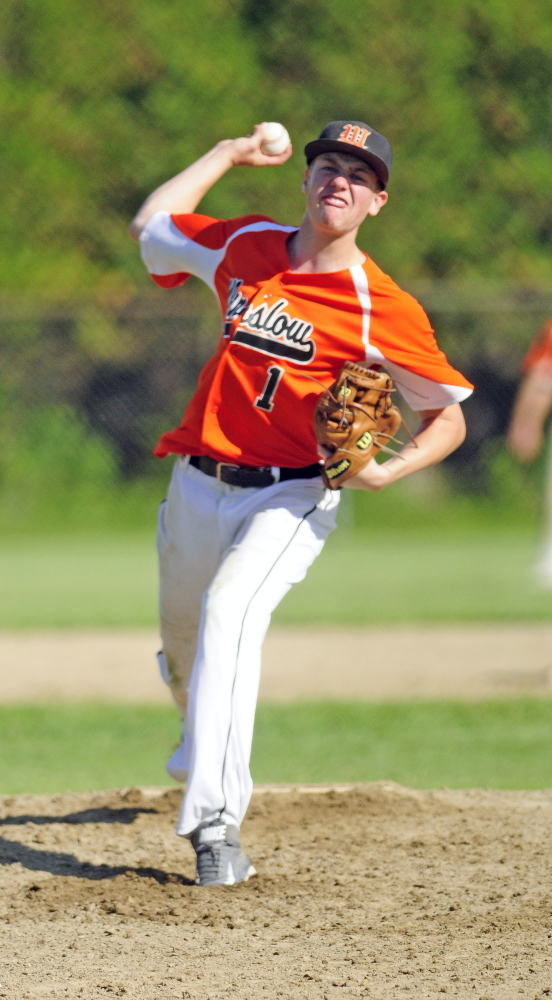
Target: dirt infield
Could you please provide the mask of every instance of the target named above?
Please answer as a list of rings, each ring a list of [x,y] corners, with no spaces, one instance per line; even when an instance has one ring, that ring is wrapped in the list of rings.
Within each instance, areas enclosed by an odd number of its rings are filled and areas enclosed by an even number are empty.
[[[527,694],[548,696],[552,695],[552,624],[538,623],[371,627],[271,627],[264,646],[260,698],[269,701],[326,698],[361,698],[375,700],[410,698],[482,698]],[[0,702],[58,700],[169,701],[167,690],[158,677],[155,654],[160,642],[155,630],[85,630],[0,632]]]
[[[116,996],[142,1000],[257,1000],[263,998],[398,1000],[402,997],[441,998],[443,994],[478,1000],[530,1000],[552,996],[552,904],[550,899],[552,792],[412,791],[395,785],[377,784],[326,789],[257,789],[242,833],[259,874],[246,885],[208,889],[194,887],[192,848],[173,834],[180,794],[178,789],[15,797],[1,799],[0,997],[28,1000],[46,997],[92,1000]]]

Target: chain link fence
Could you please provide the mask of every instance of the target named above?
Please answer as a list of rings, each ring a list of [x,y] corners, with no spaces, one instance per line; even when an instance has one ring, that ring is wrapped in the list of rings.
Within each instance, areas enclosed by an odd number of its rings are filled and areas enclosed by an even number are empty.
[[[167,466],[150,455],[160,432],[178,424],[202,367],[217,343],[220,321],[214,300],[197,284],[185,289],[107,305],[93,300],[53,305],[38,301],[4,300],[0,305],[0,528],[23,523],[41,525],[79,521],[94,523],[101,509],[126,520],[141,519],[140,511],[160,496],[167,478]],[[542,322],[552,313],[552,291],[487,285],[459,288],[442,283],[410,288],[426,309],[448,358],[476,385],[476,392],[464,405],[469,434],[464,445],[444,463],[444,474],[465,494],[483,495],[491,488],[492,464],[506,429],[518,381],[521,359]]]

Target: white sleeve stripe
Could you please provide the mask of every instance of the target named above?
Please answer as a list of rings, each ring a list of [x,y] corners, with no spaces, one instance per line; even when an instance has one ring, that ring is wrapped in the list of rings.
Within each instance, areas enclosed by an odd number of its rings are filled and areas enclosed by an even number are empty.
[[[269,230],[290,233],[296,231],[296,226],[284,226],[268,221],[261,221],[243,226],[231,235],[221,248],[211,249],[188,237],[177,228],[168,212],[161,211],[154,214],[142,231],[140,238],[142,258],[150,274],[162,276],[184,272],[191,273],[200,278],[215,292],[214,280],[217,269],[224,258],[229,244],[240,235],[250,232],[261,232]]]
[[[230,236],[225,245],[226,247],[238,236],[246,232],[259,232],[269,230],[291,233],[297,231],[298,227],[296,226],[284,226],[276,223],[265,221],[261,221],[242,227]]]
[[[368,352],[369,344],[369,336],[371,313],[371,302],[368,281],[363,265],[359,264],[349,268],[362,311],[362,339],[366,352]]]
[[[442,409],[454,403],[461,402],[470,396],[472,392],[470,388],[438,382],[410,371],[399,364],[389,361],[379,349],[370,344],[368,351],[367,358],[370,363],[383,365],[392,377],[409,407],[415,411],[437,409]]]
[[[140,236],[140,242],[142,258],[150,274],[161,276],[182,273],[191,273],[202,279],[214,291],[214,274],[224,256],[225,248],[215,251],[204,247],[187,237],[177,228],[168,212],[163,211],[155,213],[144,228]]]
[[[367,273],[360,263],[352,267],[350,271],[362,311],[362,339],[365,349],[367,361],[372,364],[380,364],[384,366],[395,381],[405,400],[412,410],[439,409],[457,402],[461,402],[471,395],[472,390],[466,387],[444,384],[412,372],[398,364],[389,361],[380,350],[370,343],[371,303]]]

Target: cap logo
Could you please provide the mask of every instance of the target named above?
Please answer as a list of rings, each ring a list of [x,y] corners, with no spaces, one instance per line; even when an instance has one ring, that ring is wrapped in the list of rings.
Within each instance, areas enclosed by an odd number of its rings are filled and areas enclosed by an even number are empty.
[[[368,137],[371,133],[368,129],[361,128],[347,123],[344,127],[338,139],[361,148],[366,148],[365,144]]]

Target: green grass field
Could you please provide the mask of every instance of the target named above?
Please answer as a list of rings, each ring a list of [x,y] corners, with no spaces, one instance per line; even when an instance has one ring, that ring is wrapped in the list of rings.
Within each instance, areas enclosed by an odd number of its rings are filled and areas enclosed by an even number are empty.
[[[316,782],[392,780],[414,787],[443,787],[543,788],[552,786],[552,701],[526,699],[515,701],[472,703],[427,702],[382,704],[326,703],[258,706],[251,770],[256,782]],[[73,705],[0,706],[0,727],[4,738],[0,762],[0,792],[5,794],[97,789],[130,785],[170,784],[163,765],[178,737],[179,728],[175,712],[169,707],[132,706],[87,704]]]
[[[530,574],[536,547],[533,533],[514,529],[497,531],[464,530],[460,533],[424,530],[410,533],[355,535],[342,529],[335,533],[303,582],[293,589],[274,614],[275,623],[344,623],[496,621],[552,620],[552,593],[537,589]],[[0,547],[0,628],[155,625],[157,572],[153,533],[144,534],[52,537],[2,540]]]
[[[2,539],[0,546],[0,628],[13,628],[95,626],[140,626],[156,624],[156,604],[157,570],[154,534],[75,535],[20,538],[13,541]]]
[[[392,780],[413,786],[534,788],[552,786],[551,701],[530,699],[482,703],[321,704],[259,705],[252,768],[257,782],[310,782]],[[290,592],[274,616],[275,623],[333,623],[532,621],[552,619],[552,593],[537,589],[530,573],[535,554],[534,533],[517,529],[430,530],[426,527],[370,537],[342,529],[334,535],[304,581]],[[51,705],[0,706],[1,753],[0,758],[0,790],[5,793],[79,790],[139,784],[167,784],[163,764],[179,736],[175,711],[161,706]],[[156,624],[156,561],[153,534],[149,533],[4,539],[0,548],[0,628],[145,626]]]

